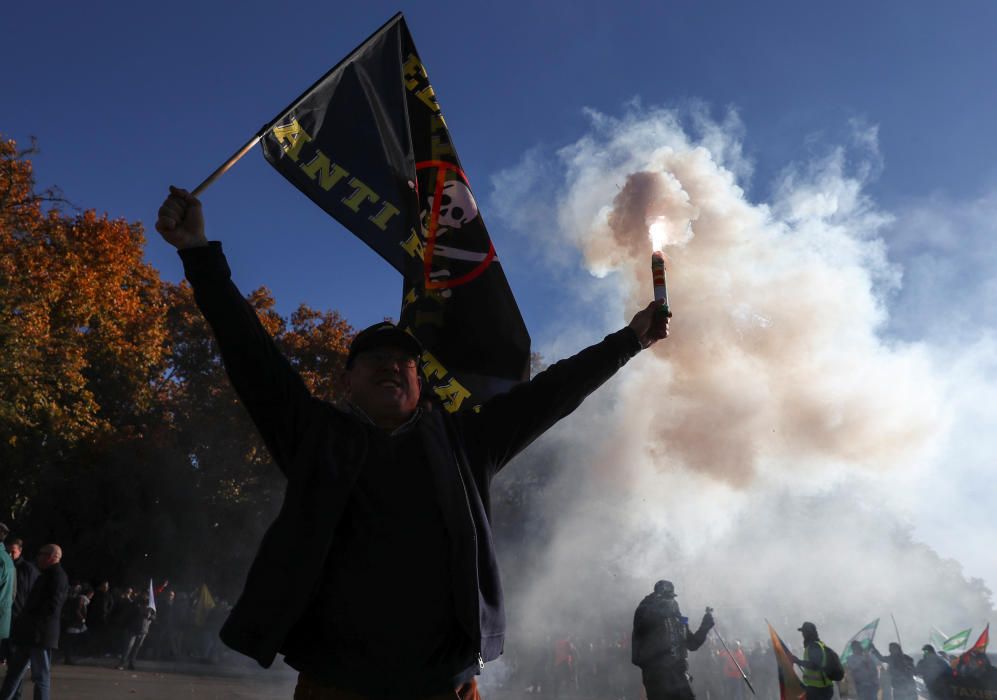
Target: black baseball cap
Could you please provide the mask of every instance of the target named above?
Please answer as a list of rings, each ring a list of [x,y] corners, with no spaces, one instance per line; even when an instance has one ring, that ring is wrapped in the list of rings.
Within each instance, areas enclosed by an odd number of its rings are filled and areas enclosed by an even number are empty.
[[[815,624],[811,622],[804,622],[798,630],[803,633],[809,633],[817,634],[817,629]]]
[[[353,340],[350,346],[345,367],[350,368],[358,354],[379,347],[397,347],[417,358],[421,356],[423,349],[421,343],[413,336],[389,321],[385,321],[373,325],[359,332]]]

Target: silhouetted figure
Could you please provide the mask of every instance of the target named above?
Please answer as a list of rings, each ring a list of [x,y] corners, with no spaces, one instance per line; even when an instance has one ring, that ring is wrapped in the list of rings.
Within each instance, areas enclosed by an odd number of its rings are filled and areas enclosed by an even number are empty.
[[[852,641],[851,646],[851,653],[846,662],[846,670],[848,674],[851,686],[854,690],[854,696],[860,700],[876,700],[880,688],[878,667],[875,661],[859,641]]]
[[[49,700],[51,652],[59,646],[61,612],[69,590],[68,579],[60,564],[62,550],[58,545],[48,544],[39,550],[36,560],[40,572],[15,623],[11,638],[11,653],[5,678],[0,691],[0,700],[12,700],[19,691],[21,681],[30,664],[35,700]]]
[[[97,656],[104,655],[110,648],[110,643],[108,635],[109,629],[108,623],[114,603],[108,581],[103,581],[98,584],[87,610],[87,622],[90,653]]]
[[[804,622],[798,630],[802,633],[804,648],[804,654],[802,659],[794,657],[793,661],[802,668],[802,680],[806,693],[807,700],[830,700],[834,694],[834,681],[827,675],[828,655],[828,647],[820,640],[816,625],[811,622]]]
[[[10,635],[13,599],[16,588],[16,571],[14,563],[5,547],[0,547],[0,662],[4,662],[6,658],[7,640]],[[4,543],[8,534],[9,530],[5,524],[0,523],[0,545]]]
[[[126,665],[129,670],[135,670],[134,663],[143,644],[149,633],[151,625],[156,616],[156,610],[149,605],[149,593],[143,593],[131,608],[126,623],[127,642],[123,647],[118,669],[123,669]]]
[[[492,530],[490,483],[501,468],[612,376],[636,354],[667,336],[668,314],[654,301],[633,317],[630,324],[592,346],[481,404],[480,409],[449,413],[439,390],[423,392],[423,379],[446,372],[405,329],[384,321],[359,332],[350,344],[341,385],[345,402],[335,406],[314,396],[234,284],[220,244],[207,241],[200,201],[185,191],[173,188],[159,212],[156,228],[179,251],[197,303],[217,339],[228,376],[287,483],[283,508],[263,539],[241,595],[221,631],[221,639],[232,648],[269,667],[278,652],[299,672],[298,693],[303,696],[339,689],[380,696],[475,695],[479,669],[502,653],[505,631],[504,603]],[[467,392],[453,380],[446,404],[456,409],[458,392]],[[399,576],[405,577],[405,595],[399,593]]]
[[[713,618],[708,609],[697,632],[693,633],[689,630],[687,618],[682,616],[675,595],[674,585],[669,581],[661,580],[656,583],[653,592],[642,600],[635,611],[632,644],[632,663],[641,668],[643,681],[648,700],[692,700],[694,696],[688,675],[688,653],[702,646],[710,629],[714,626]]]
[[[922,678],[929,693],[930,700],[944,700],[950,695],[947,683],[952,679],[953,672],[949,663],[939,656],[931,644],[922,646],[923,656],[915,665],[915,673]]]
[[[88,631],[88,609],[94,591],[87,586],[81,588],[68,597],[63,609],[64,626],[61,646],[64,653],[64,662],[69,665],[75,664],[74,655],[78,655],[84,650],[85,636]]]
[[[874,657],[887,665],[889,674],[893,700],[918,700],[914,678],[914,663],[912,658],[903,653],[902,649],[898,643],[889,643],[889,654],[885,656],[881,654],[875,646],[871,646],[871,651]]]

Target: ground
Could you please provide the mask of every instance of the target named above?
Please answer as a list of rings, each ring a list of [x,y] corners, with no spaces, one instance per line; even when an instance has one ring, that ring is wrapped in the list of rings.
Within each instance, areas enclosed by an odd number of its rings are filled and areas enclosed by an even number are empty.
[[[78,665],[55,664],[52,668],[51,700],[292,700],[297,673],[279,661],[269,670],[260,669],[247,660],[220,665],[144,661],[140,659],[136,672],[114,669],[115,659],[87,659]],[[485,700],[511,700],[508,693],[496,687],[489,687],[486,680],[480,687]],[[31,700],[33,688],[27,673],[22,690],[22,700]],[[500,671],[501,664],[492,664],[492,676]],[[0,679],[5,674],[5,668],[0,666]]]
[[[198,668],[195,664],[178,667],[168,663],[139,662],[139,671],[117,670],[106,665],[54,665],[52,672],[52,700],[172,700],[179,699],[202,700],[289,700],[293,697],[294,676],[286,673],[259,673],[227,670],[211,667]],[[23,700],[30,700],[33,688],[27,675],[21,692]]]

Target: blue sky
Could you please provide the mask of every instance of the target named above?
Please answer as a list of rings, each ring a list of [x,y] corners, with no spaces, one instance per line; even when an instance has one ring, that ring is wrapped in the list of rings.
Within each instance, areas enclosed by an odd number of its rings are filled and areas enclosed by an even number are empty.
[[[981,2],[698,2],[344,3],[180,2],[119,2],[11,4],[4,9],[4,40],[0,45],[0,133],[25,145],[35,135],[43,152],[34,158],[39,185],[58,185],[75,204],[147,224],[148,259],[168,280],[181,278],[179,259],[151,228],[168,183],[192,188],[292,99],[400,8],[404,12],[525,319],[539,349],[560,353],[571,341],[592,340],[608,325],[600,308],[596,330],[566,333],[567,320],[584,321],[594,299],[579,297],[576,286],[587,277],[581,252],[558,233],[557,197],[570,189],[558,150],[589,138],[594,124],[586,110],[620,118],[635,104],[673,109],[688,116],[704,109],[744,153],[734,160],[747,202],[777,202],[788,173],[802,173],[842,145],[840,164],[882,218],[873,232],[903,280],[884,293],[889,321],[877,329],[884,341],[924,343],[948,386],[976,386],[984,396],[997,397],[997,369],[990,357],[997,326],[997,273],[991,241],[997,233],[997,92],[992,87],[997,58],[997,4]],[[397,314],[401,285],[396,273],[276,174],[256,150],[203,196],[210,237],[224,241],[237,281],[245,292],[264,283],[273,290],[284,313],[301,303],[338,310],[357,327]],[[969,518],[990,519],[997,497],[980,500],[980,484],[996,446],[985,402],[951,388],[945,398],[958,414],[940,451],[971,443],[973,448],[948,462],[932,457],[936,502],[927,502],[915,483],[900,497],[927,540],[997,586],[997,564],[972,554],[995,535],[985,527],[964,538],[947,533],[953,508]],[[551,179],[524,196],[525,218],[508,195],[537,174],[532,162]],[[565,248],[558,265],[539,252],[550,240]],[[854,148],[856,133],[875,136],[872,148]]]
[[[35,159],[41,185],[58,184],[73,203],[150,224],[167,183],[192,187],[285,104],[396,10],[404,10],[457,144],[529,326],[536,336],[549,319],[542,300],[550,296],[526,258],[517,270],[510,235],[487,209],[489,178],[533,147],[556,147],[577,139],[587,128],[584,106],[615,115],[634,97],[649,105],[677,106],[699,100],[716,113],[736,108],[747,134],[743,144],[756,169],[747,187],[750,198],[765,199],[774,174],[822,144],[841,140],[855,117],[878,126],[885,169],[869,189],[887,209],[931,196],[962,196],[982,191],[995,180],[993,125],[997,120],[997,92],[988,88],[997,52],[992,37],[997,7],[989,3],[857,2],[433,3],[323,3],[297,8],[262,2],[152,3],[54,3],[42,12],[23,2],[5,9],[8,31],[0,53],[9,69],[1,75],[0,131],[23,143],[37,135],[43,153]],[[285,311],[300,302],[338,309],[358,325],[396,312],[395,274],[288,186],[254,151],[204,198],[211,234],[227,243],[242,286],[270,285]],[[171,253],[151,232],[148,258],[170,279],[180,274]]]

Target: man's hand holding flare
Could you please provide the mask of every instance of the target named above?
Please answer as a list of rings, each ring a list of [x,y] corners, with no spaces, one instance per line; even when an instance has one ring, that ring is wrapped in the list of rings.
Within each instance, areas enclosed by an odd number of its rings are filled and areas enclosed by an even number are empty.
[[[636,333],[642,347],[646,349],[658,341],[668,336],[668,325],[671,312],[663,313],[666,302],[662,299],[651,302],[634,316],[629,325]]]

